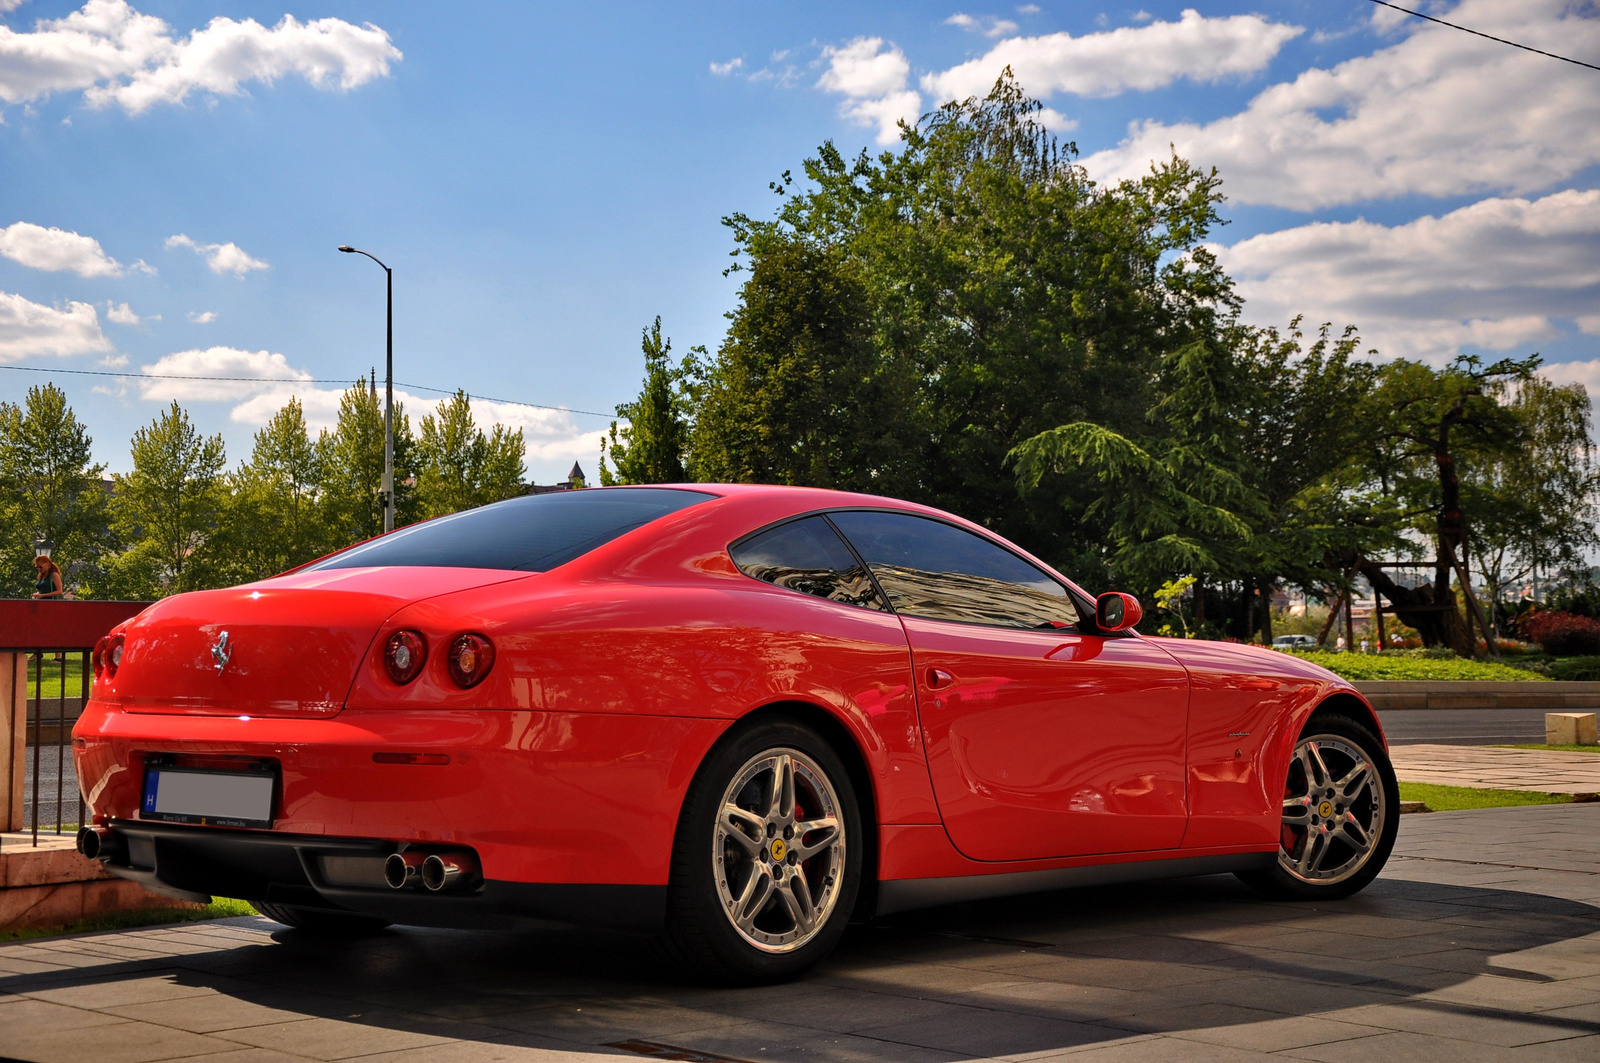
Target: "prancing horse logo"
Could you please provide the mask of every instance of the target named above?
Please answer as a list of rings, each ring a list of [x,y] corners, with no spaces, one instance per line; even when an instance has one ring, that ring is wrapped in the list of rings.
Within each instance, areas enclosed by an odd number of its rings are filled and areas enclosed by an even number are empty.
[[[229,663],[232,650],[229,640],[229,633],[224,629],[211,647],[211,654],[217,672],[221,674]]]

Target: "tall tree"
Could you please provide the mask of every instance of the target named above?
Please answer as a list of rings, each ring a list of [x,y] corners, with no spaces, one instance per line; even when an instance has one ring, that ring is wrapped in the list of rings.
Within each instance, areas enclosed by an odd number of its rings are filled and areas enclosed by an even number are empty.
[[[470,402],[464,391],[458,391],[452,398],[441,403],[436,412],[423,418],[416,448],[416,497],[420,520],[440,516],[512,497],[523,492],[524,454],[525,448],[522,430],[510,431],[497,424],[487,436],[474,423]]]
[[[670,364],[671,342],[662,336],[660,316],[642,334],[642,347],[645,363],[645,380],[637,400],[616,406],[617,416],[628,423],[619,428],[617,420],[611,423],[607,441],[603,443],[599,474],[603,485],[683,482],[687,477],[685,458],[689,443],[688,398],[686,390],[694,374],[696,362],[693,351],[681,367]],[[606,464],[607,457],[615,467],[614,474]]]
[[[335,430],[322,432],[317,442],[321,477],[317,486],[323,521],[328,531],[330,549],[355,543],[383,533],[383,512],[381,490],[384,461],[384,423],[382,400],[374,385],[359,381],[342,395]],[[402,403],[394,404],[396,526],[416,520],[413,487],[408,485],[414,460],[414,438]]]
[[[121,598],[151,598],[210,585],[213,578],[208,547],[228,497],[224,479],[225,449],[221,435],[204,437],[197,431],[186,412],[174,401],[169,409],[134,434],[131,444],[132,472],[116,476],[112,513],[114,529],[129,548],[115,559],[108,574],[108,589]]]
[[[227,582],[240,582],[265,578],[314,559],[330,548],[318,496],[318,484],[324,479],[322,450],[311,441],[299,400],[291,399],[256,435],[250,460],[231,478],[232,495],[221,518],[213,555]]]
[[[30,388],[22,405],[0,403],[0,572],[7,592],[25,595],[32,590],[30,565],[36,536],[54,542],[53,555],[71,583],[81,581],[92,586],[97,580],[111,540],[106,494],[101,483],[105,466],[92,462],[90,436],[69,405],[64,391],[51,384]]]

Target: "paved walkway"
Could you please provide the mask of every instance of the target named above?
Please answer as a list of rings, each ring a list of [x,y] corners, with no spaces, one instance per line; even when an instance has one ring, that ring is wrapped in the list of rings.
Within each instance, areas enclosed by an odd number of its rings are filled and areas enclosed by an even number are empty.
[[[440,1063],[488,1060],[594,1063],[609,1060],[824,1060],[908,1063],[983,1059],[1105,1061],[1311,1060],[1594,1061],[1600,1058],[1600,803],[1405,816],[1398,853],[1378,882],[1351,900],[1314,905],[1262,901],[1228,876],[1059,893],[915,913],[851,930],[837,955],[801,983],[749,991],[697,986],[657,966],[635,939],[577,932],[498,934],[402,930],[355,942],[323,942],[256,918],[0,945],[0,1055],[28,1061],[291,1063],[308,1059]]]
[[[1600,794],[1600,753],[1512,749],[1491,747],[1414,744],[1391,747],[1391,758],[1400,781],[1442,784],[1476,788],[1493,788],[1576,794]]]

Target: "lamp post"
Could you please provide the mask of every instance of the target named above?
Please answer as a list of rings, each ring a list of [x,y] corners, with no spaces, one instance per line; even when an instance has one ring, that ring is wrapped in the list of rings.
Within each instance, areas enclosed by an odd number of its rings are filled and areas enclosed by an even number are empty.
[[[393,530],[394,519],[393,466],[393,428],[392,407],[393,403],[392,342],[393,338],[392,317],[393,300],[392,295],[392,270],[374,255],[347,245],[340,245],[337,250],[344,253],[354,253],[364,255],[379,265],[386,272],[387,294],[386,386],[384,418],[385,433],[384,464],[382,477],[381,494],[383,505],[383,532],[387,533]]]

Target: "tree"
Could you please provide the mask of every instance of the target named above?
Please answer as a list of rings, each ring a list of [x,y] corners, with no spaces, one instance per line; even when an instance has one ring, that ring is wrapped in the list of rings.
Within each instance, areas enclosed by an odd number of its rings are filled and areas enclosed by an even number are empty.
[[[54,543],[53,556],[71,582],[81,580],[91,585],[97,580],[111,541],[106,495],[102,483],[105,466],[91,462],[91,437],[68,404],[65,393],[52,384],[29,388],[22,406],[0,402],[0,569],[13,593],[32,593],[31,563],[36,535]]]
[[[509,498],[524,492],[523,476],[525,447],[521,429],[512,432],[497,424],[487,436],[475,426],[469,400],[464,391],[458,391],[452,398],[441,403],[436,413],[423,418],[416,450],[416,497],[420,519],[435,517]]]
[[[1451,586],[1457,567],[1467,565],[1468,525],[1460,467],[1502,459],[1521,460],[1528,438],[1526,423],[1501,398],[1508,389],[1528,380],[1540,359],[1503,359],[1486,367],[1476,356],[1462,356],[1440,371],[1421,364],[1400,360],[1382,366],[1364,416],[1373,445],[1366,462],[1366,475],[1398,508],[1410,531],[1434,544],[1433,581],[1413,588],[1401,586],[1368,554],[1346,555],[1377,591],[1390,600],[1399,619],[1417,630],[1427,646],[1445,645],[1465,657],[1475,656],[1475,640]]]
[[[111,509],[114,530],[129,548],[115,559],[108,574],[108,588],[120,598],[152,598],[211,585],[210,559],[207,549],[228,496],[223,475],[225,451],[221,436],[201,437],[185,411],[174,401],[168,410],[134,434],[131,444],[132,472],[116,476]]]
[[[616,412],[627,424],[622,427],[614,420],[602,449],[599,473],[602,485],[682,482],[688,478],[685,463],[690,431],[686,413],[691,402],[687,392],[698,365],[693,351],[678,368],[670,364],[671,342],[661,336],[661,320],[658,315],[652,327],[643,330],[642,347],[645,363],[645,379],[639,396],[634,402],[617,405]],[[606,465],[607,456],[615,467],[615,474]]]
[[[318,485],[324,478],[322,449],[311,441],[299,401],[293,398],[255,436],[251,459],[231,479],[232,495],[221,518],[213,553],[221,578],[230,583],[263,579],[312,560],[331,549],[318,497]]]
[[[316,488],[331,549],[365,540],[383,532],[382,477],[384,462],[384,423],[382,402],[374,386],[360,380],[342,395],[335,430],[322,432],[317,443],[321,476]],[[414,462],[414,439],[402,403],[394,404],[396,526],[416,520],[413,490],[406,483]]]

